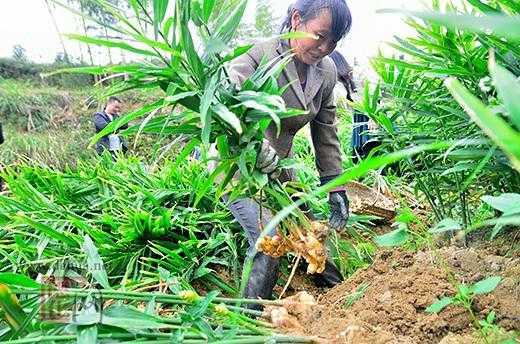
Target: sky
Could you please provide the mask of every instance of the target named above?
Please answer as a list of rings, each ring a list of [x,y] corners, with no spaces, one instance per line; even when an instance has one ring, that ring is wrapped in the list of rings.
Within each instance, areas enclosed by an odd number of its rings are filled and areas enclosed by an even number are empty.
[[[32,60],[38,62],[52,62],[58,52],[62,51],[59,39],[44,0],[2,0],[2,10],[0,14],[0,57],[12,56],[13,45],[19,44],[26,49],[27,56]],[[403,23],[401,15],[391,14],[376,14],[376,10],[386,8],[401,8],[410,10],[423,8],[419,0],[347,0],[353,16],[353,23],[352,30],[344,41],[340,43],[338,48],[347,58],[351,63],[355,58],[361,65],[366,64],[368,58],[376,54],[379,47],[384,47],[384,42],[391,41],[394,35],[405,36],[411,33],[410,29]],[[56,15],[59,28],[62,33],[81,33],[79,23],[72,14],[61,8],[56,8]],[[78,57],[83,53],[86,60],[86,50],[84,46],[80,47],[79,43],[65,39],[66,49],[73,55]],[[276,16],[281,18],[285,14],[290,1],[271,0],[273,11]],[[96,62],[101,63],[106,62],[106,50],[98,49],[94,51],[94,58]],[[255,1],[251,0],[246,17],[252,16]],[[116,61],[122,58],[117,52],[113,52]]]

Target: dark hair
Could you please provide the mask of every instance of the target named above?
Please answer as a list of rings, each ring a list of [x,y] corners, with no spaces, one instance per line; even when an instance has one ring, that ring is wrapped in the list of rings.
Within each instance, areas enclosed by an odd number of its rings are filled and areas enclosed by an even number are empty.
[[[350,30],[352,23],[352,18],[351,13],[347,5],[345,0],[296,0],[293,4],[289,6],[287,16],[282,25],[281,32],[292,30],[291,23],[291,18],[294,10],[298,11],[300,14],[304,23],[317,17],[324,9],[329,9],[332,17],[332,22],[331,33],[335,42],[336,42],[343,38]]]
[[[120,99],[119,98],[114,96],[110,96],[107,101],[107,102],[103,108],[103,110],[106,110],[107,105],[113,103],[117,102],[122,103]]]
[[[329,56],[333,61],[336,67],[338,76],[345,77],[343,76],[348,76],[352,71],[352,67],[350,66],[346,60],[343,55],[336,50],[334,50]]]
[[[118,98],[114,96],[112,96],[108,98],[107,104],[108,104],[112,103],[117,102],[121,103],[121,100]]]

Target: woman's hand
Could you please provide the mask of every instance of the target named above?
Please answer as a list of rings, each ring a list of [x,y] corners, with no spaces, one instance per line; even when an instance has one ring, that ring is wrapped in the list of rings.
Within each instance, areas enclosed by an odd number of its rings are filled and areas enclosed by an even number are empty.
[[[278,166],[279,158],[274,148],[270,144],[268,140],[264,139],[261,146],[260,150],[257,156],[256,167],[258,169],[263,173],[268,175],[273,178],[277,178],[280,173]]]
[[[336,230],[341,230],[345,228],[349,217],[349,202],[345,191],[337,191],[329,193],[329,203],[331,212],[330,216],[329,221],[330,226]]]

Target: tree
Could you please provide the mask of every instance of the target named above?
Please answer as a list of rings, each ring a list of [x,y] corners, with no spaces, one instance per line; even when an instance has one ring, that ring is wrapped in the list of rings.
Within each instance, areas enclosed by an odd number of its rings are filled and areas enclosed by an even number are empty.
[[[278,18],[275,18],[272,11],[272,7],[271,0],[257,0],[256,5],[255,20],[254,25],[257,35],[263,37],[269,37],[275,34],[278,30]]]
[[[105,40],[110,38],[109,31],[109,27],[114,25],[117,21],[115,17],[111,13],[106,10],[94,0],[68,0],[68,4],[77,4],[82,15],[81,18],[81,22],[85,36],[89,36],[88,32],[91,29],[98,31],[100,36],[104,36]],[[87,43],[87,49],[91,64],[92,65],[94,64],[91,47]],[[112,52],[110,48],[106,47],[110,65],[113,64]],[[122,3],[120,0],[107,0],[108,3],[117,7]],[[93,18],[98,22],[94,23],[91,22],[87,24],[86,16]]]
[[[62,46],[64,56],[67,61],[69,60],[69,56],[67,52],[65,44],[60,31],[54,14],[53,9],[50,5],[48,0],[45,0],[46,5],[52,21],[56,31],[58,35],[58,37]]]
[[[103,34],[106,39],[109,39],[109,32],[107,27],[112,26],[117,22],[116,18],[112,14],[106,10],[96,2],[92,0],[78,0],[80,3],[83,13],[83,11],[90,16],[97,19],[98,21],[102,23],[102,27],[97,29],[101,29]],[[120,0],[108,0],[107,2],[116,7],[120,5]],[[107,46],[107,51],[109,59],[109,63],[113,64],[111,49]]]
[[[13,46],[13,58],[18,61],[25,62],[27,61],[26,49],[21,46],[21,45],[18,44]]]

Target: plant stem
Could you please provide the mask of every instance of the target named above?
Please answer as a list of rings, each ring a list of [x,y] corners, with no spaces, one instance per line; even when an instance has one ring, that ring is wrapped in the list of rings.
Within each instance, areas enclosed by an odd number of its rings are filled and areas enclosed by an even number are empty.
[[[264,343],[270,340],[274,340],[277,343],[313,343],[314,341],[313,337],[293,336],[276,335],[270,336],[254,336],[248,335],[241,338],[218,341],[213,343],[228,344],[247,344]],[[126,340],[139,339],[140,337],[155,338],[169,338],[162,340],[154,340],[132,341],[133,344],[140,343],[172,343],[172,335],[169,333],[161,333],[149,334],[143,333],[137,334],[124,333],[120,334],[98,334],[97,339],[107,339]],[[0,344],[6,343],[13,344],[26,344],[59,341],[74,341],[77,339],[77,335],[46,335],[40,336],[7,341],[1,341]],[[205,344],[209,342],[198,334],[186,334],[183,343],[188,344]]]
[[[189,302],[185,301],[179,296],[156,293],[133,292],[101,289],[83,289],[66,288],[54,291],[63,295],[87,296],[92,294],[114,299],[126,299],[129,297],[133,297],[133,299],[138,300],[148,301],[153,298],[159,303],[182,304],[189,304]],[[213,303],[237,304],[236,303],[254,304],[265,305],[283,306],[283,301],[254,299],[216,297]],[[25,295],[33,295],[42,293],[42,289],[27,289],[13,288],[12,292],[16,294]],[[55,290],[48,290],[48,292],[52,292]]]

